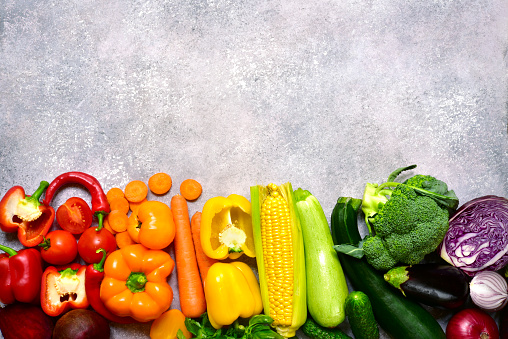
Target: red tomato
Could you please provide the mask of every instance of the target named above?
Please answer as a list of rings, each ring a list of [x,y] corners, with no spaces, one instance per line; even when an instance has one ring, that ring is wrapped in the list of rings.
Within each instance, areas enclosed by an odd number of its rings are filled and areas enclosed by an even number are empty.
[[[77,241],[73,234],[65,230],[56,230],[48,233],[43,242],[39,245],[41,248],[41,255],[43,260],[52,265],[64,265],[72,262],[76,258],[78,251]]]
[[[106,251],[108,256],[112,251],[116,250],[116,242],[115,238],[111,232],[104,228],[98,231],[97,232],[95,227],[87,229],[80,237],[78,244],[78,250],[79,254],[83,260],[89,264],[96,263],[100,262],[103,256],[101,252],[97,253],[95,252],[99,249],[102,248]]]
[[[73,234],[82,234],[85,230],[91,226],[93,217],[92,212],[86,201],[78,197],[71,197],[62,205],[57,209],[56,216],[57,221],[61,228],[70,232]]]

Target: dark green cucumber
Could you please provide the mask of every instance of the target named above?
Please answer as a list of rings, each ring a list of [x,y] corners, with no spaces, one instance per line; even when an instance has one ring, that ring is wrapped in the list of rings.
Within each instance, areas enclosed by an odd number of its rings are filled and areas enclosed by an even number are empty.
[[[380,337],[378,326],[373,313],[371,303],[369,297],[364,293],[360,291],[353,291],[347,296],[345,303],[345,308],[349,323],[355,339],[377,339]]]
[[[302,332],[310,338],[313,339],[351,339],[351,337],[344,333],[338,328],[327,328],[323,327],[318,324],[309,316],[308,316],[306,321],[301,328]]]
[[[406,298],[398,291],[394,289],[384,280],[383,273],[376,270],[363,259],[357,259],[338,252],[343,269],[355,290],[364,292],[369,297],[376,321],[389,335],[396,339],[434,339],[445,338],[445,333],[436,319],[419,304]],[[332,238],[335,244],[358,244],[361,239],[357,222],[358,214],[361,204],[361,200],[352,198],[339,198],[332,212],[331,221]]]

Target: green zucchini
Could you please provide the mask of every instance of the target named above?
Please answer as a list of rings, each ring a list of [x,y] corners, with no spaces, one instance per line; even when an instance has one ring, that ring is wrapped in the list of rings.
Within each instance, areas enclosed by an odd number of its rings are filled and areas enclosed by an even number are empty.
[[[309,191],[299,188],[295,193],[296,206],[300,220],[302,231],[304,246],[307,287],[307,305],[309,313],[316,322],[323,327],[332,328],[337,326],[345,320],[345,300],[349,293],[347,283],[337,253],[334,249],[329,225],[322,207],[319,202]]]
[[[400,293],[385,282],[382,272],[377,271],[363,259],[358,259],[338,252],[342,266],[354,289],[365,293],[370,299],[375,318],[380,326],[391,336],[396,339],[434,339],[445,338],[445,333],[436,319],[419,304],[406,298]],[[332,238],[335,244],[358,244],[361,240],[357,222],[359,209],[361,205],[361,199],[340,197],[337,202],[332,212],[331,221]]]
[[[356,339],[379,339],[379,329],[373,313],[369,297],[364,293],[360,291],[353,291],[347,296],[345,304],[346,314],[348,318],[351,329],[355,338]]]
[[[315,322],[312,318],[308,316],[306,321],[301,328],[302,332],[310,338],[313,339],[351,339],[351,337],[346,334],[338,328],[326,328],[321,326]]]

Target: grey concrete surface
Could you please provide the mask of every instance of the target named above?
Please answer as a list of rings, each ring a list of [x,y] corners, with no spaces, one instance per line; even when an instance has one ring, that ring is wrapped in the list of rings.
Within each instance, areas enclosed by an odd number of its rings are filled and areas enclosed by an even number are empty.
[[[417,172],[435,175],[455,190],[462,203],[485,194],[508,196],[507,95],[508,2],[503,0],[416,1],[412,0],[281,1],[221,0],[54,1],[0,0],[0,195],[16,184],[32,192],[41,180],[51,180],[63,172],[74,170],[94,174],[105,188],[124,187],[131,179],[147,180],[154,173],[164,171],[173,177],[174,186],[168,195],[156,198],[168,203],[184,179],[195,178],[203,184],[203,195],[189,206],[191,213],[200,210],[207,198],[234,193],[249,196],[249,185],[292,182],[294,187],[309,189],[320,201],[328,217],[339,195],[361,197],[365,183],[383,181],[394,168],[414,163],[418,165]],[[112,325],[112,338],[146,338],[149,333],[149,325]],[[69,187],[56,196],[55,207],[74,194],[89,199],[88,193],[79,187]],[[0,243],[21,248],[14,235],[0,233]],[[444,326],[449,314],[436,314]],[[176,291],[176,271],[170,281]],[[178,293],[172,307],[179,307]]]

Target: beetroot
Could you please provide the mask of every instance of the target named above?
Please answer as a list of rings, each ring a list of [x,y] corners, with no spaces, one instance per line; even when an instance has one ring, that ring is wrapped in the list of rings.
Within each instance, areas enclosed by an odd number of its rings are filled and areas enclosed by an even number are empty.
[[[110,339],[110,330],[109,323],[106,319],[96,312],[88,309],[74,309],[64,314],[56,323],[53,332],[53,339],[66,339],[70,338],[77,339]]]
[[[14,303],[0,309],[0,330],[4,338],[5,339],[30,339],[34,338],[45,339],[50,339],[52,335],[52,331],[54,326],[52,319],[42,311],[40,307],[34,305],[22,303]]]

